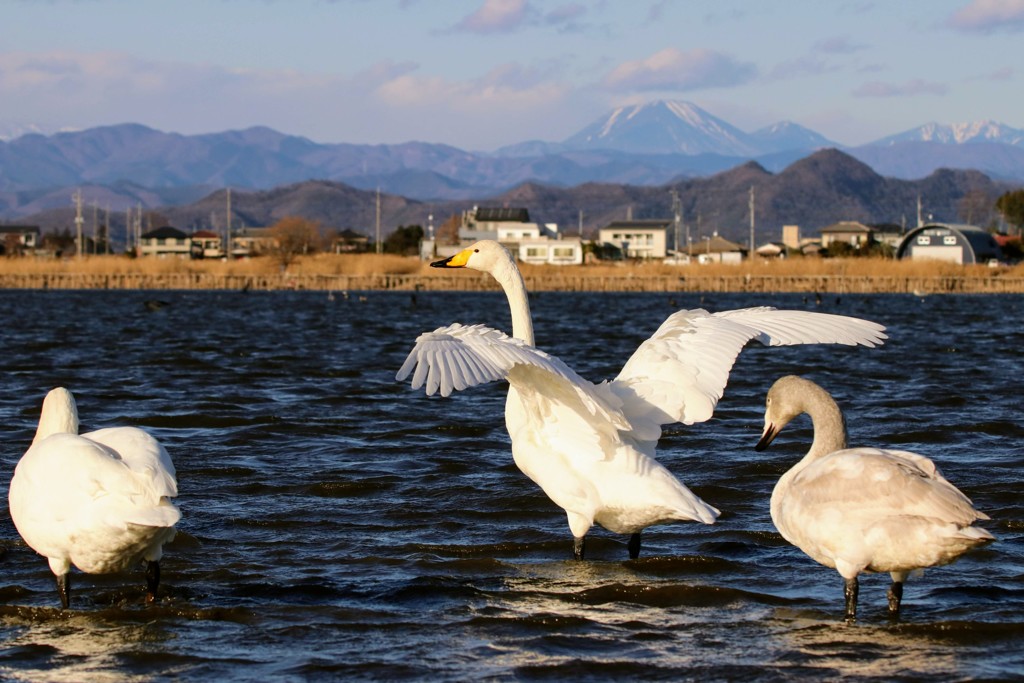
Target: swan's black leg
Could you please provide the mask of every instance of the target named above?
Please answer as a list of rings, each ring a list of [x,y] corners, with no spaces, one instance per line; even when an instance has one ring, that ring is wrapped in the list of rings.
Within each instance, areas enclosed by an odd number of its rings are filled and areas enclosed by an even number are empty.
[[[895,618],[899,616],[901,602],[903,595],[903,583],[901,582],[893,581],[887,595],[888,597],[889,616]]]
[[[641,533],[638,532],[631,535],[628,544],[628,550],[630,559],[637,559],[639,556],[641,545]]]
[[[56,582],[62,607],[65,609],[69,608],[70,602],[70,573],[56,576]]]
[[[160,580],[160,570],[159,561],[148,561],[146,573],[147,583],[147,602],[154,602],[156,599],[156,595]]]
[[[858,595],[858,580],[856,576],[850,579],[845,579],[844,595],[845,597],[845,608],[846,610],[845,617],[847,621],[855,621],[856,617],[856,611]]]
[[[577,560],[584,560],[585,541],[585,537],[574,537],[574,558]]]

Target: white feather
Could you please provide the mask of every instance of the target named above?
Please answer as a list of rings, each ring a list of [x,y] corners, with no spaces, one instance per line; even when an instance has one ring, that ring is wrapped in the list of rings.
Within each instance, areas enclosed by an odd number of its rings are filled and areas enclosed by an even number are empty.
[[[677,520],[697,520],[711,524],[720,512],[693,494],[653,457],[662,424],[708,420],[725,387],[732,364],[744,345],[753,338],[769,345],[820,342],[878,345],[885,337],[879,324],[838,316],[760,308],[714,314],[701,310],[676,312],[640,347],[613,381],[596,385],[580,377],[559,359],[536,349],[525,286],[511,254],[496,242],[484,240],[436,266],[466,267],[490,273],[501,285],[509,300],[513,324],[512,337],[487,327],[455,324],[421,335],[397,375],[398,381],[412,375],[412,387],[448,395],[451,391],[502,379],[510,382],[506,418],[515,464],[566,512],[573,535],[581,540],[594,522],[618,533],[637,533],[649,525]]]
[[[109,428],[79,435],[77,409],[72,395],[64,388],[53,389],[46,397],[36,438],[18,463],[8,491],[11,518],[26,544],[47,558],[56,575],[66,574],[72,564],[85,573],[105,573],[121,571],[143,560],[160,560],[163,544],[171,540],[181,512],[168,500],[177,495],[174,466],[164,447],[145,431],[131,427]]]

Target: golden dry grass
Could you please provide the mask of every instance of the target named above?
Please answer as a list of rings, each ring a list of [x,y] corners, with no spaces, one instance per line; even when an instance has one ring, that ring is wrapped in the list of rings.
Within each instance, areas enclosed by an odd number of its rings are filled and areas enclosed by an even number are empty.
[[[795,258],[786,261],[757,260],[736,265],[712,264],[705,265],[671,266],[659,262],[651,263],[618,262],[573,266],[541,266],[522,264],[524,275],[531,276],[557,275],[575,277],[669,276],[710,277],[760,276],[771,275],[782,277],[836,275],[873,278],[882,277],[914,278],[919,277],[1024,277],[1024,264],[1011,267],[990,268],[983,265],[960,265],[935,261],[897,261],[884,259],[856,258],[841,259]],[[236,261],[147,258],[134,259],[123,256],[87,256],[80,259],[0,258],[0,274],[41,275],[58,273],[87,275],[205,273],[212,275],[273,275],[281,272],[281,265],[270,256]],[[294,275],[361,275],[392,274],[429,276],[450,273],[432,268],[415,257],[368,254],[318,254],[301,258],[289,265],[288,272]]]

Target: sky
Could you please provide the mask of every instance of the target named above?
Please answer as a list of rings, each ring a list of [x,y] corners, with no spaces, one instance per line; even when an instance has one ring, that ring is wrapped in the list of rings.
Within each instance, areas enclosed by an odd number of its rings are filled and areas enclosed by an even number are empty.
[[[527,140],[562,141],[615,108],[660,99],[687,100],[747,132],[784,120],[801,124],[844,146],[863,144],[931,122],[943,124],[989,120],[1024,129],[1024,0],[282,0],[0,0],[0,136],[32,125],[46,133],[130,122],[188,135],[264,126],[321,143],[392,144],[413,141],[448,144],[469,151],[488,151]]]

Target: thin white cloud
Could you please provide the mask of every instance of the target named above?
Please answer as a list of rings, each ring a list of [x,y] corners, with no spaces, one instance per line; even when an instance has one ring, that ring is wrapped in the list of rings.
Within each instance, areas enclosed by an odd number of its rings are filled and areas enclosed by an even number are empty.
[[[782,80],[810,76],[816,76],[837,71],[838,67],[817,55],[811,54],[777,64],[768,74],[768,78]]]
[[[813,47],[815,52],[830,54],[851,54],[865,50],[867,47],[865,44],[852,42],[847,36],[836,36],[817,42]]]
[[[506,33],[514,31],[531,21],[535,15],[534,11],[526,0],[484,0],[483,4],[473,13],[465,17],[455,25],[455,30],[481,34]]]
[[[857,97],[874,97],[878,98],[903,97],[922,95],[943,95],[948,92],[948,88],[945,84],[925,81],[921,79],[914,79],[904,83],[896,84],[876,81],[863,84],[851,93]]]
[[[562,136],[572,132],[550,124],[575,108],[566,102],[573,91],[557,77],[561,65],[553,61],[532,69],[513,64],[501,65],[476,78],[460,81],[420,72],[421,66],[411,62],[381,61],[355,74],[313,74],[291,70],[228,69],[217,65],[157,62],[119,53],[58,53],[0,53],[0,95],[9,121],[22,120],[47,130],[65,127],[86,128],[131,120],[166,131],[192,134],[265,125],[285,133],[302,135],[323,142],[400,142],[417,139],[483,148],[520,141],[537,129],[554,128]]]
[[[1012,80],[1015,76],[1017,72],[1013,67],[1005,66],[990,72],[970,77],[966,79],[969,82],[1004,82]]]
[[[588,7],[580,3],[571,3],[559,6],[544,15],[543,24],[556,28],[560,32],[575,32],[584,30],[586,27],[586,19],[588,12]]]
[[[501,107],[525,110],[551,100],[561,100],[567,91],[567,87],[543,78],[540,73],[511,63],[496,67],[480,78],[469,81],[452,81],[436,76],[419,76],[415,74],[406,74],[387,80],[374,89],[373,95],[388,105],[402,107],[426,107],[437,108],[439,101],[445,101],[447,106],[460,111],[482,111]]]
[[[998,31],[1016,32],[1024,31],[1024,0],[973,0],[947,18],[947,25],[958,30],[970,32],[990,33]]]
[[[666,48],[642,60],[629,61],[619,65],[607,74],[603,80],[603,85],[608,89],[621,92],[640,91],[685,91],[738,85],[750,81],[756,74],[756,67],[751,63],[738,61],[729,56],[712,50],[700,48],[684,51],[674,48]]]

